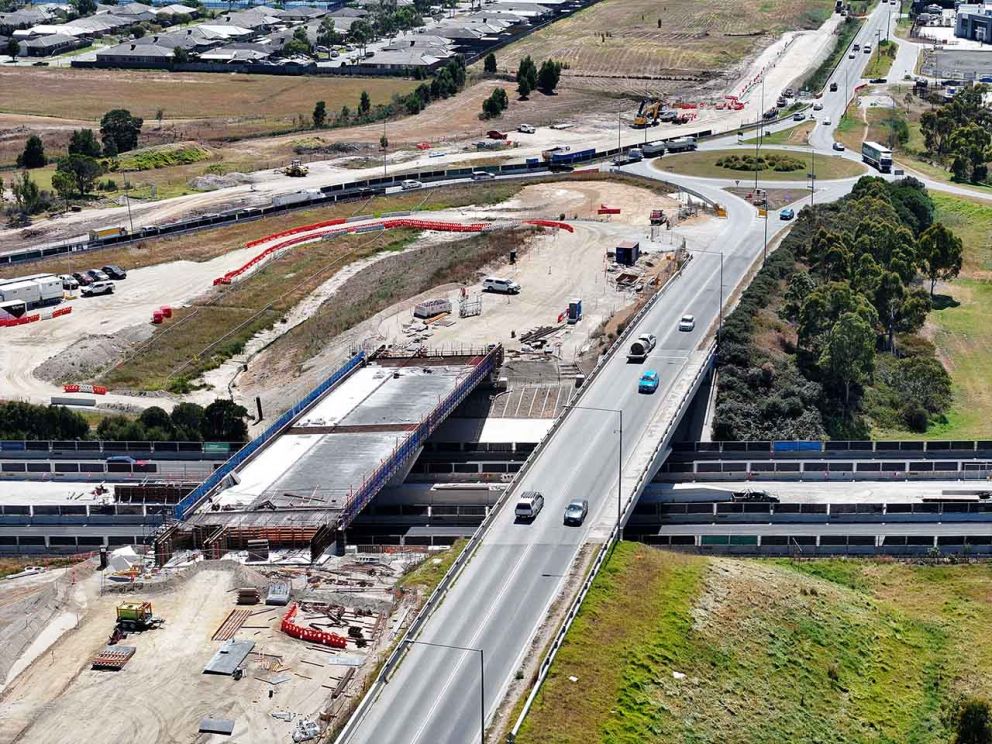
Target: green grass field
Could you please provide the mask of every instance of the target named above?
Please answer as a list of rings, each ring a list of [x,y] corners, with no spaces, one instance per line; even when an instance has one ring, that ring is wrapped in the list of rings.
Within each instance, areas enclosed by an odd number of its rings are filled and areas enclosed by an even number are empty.
[[[667,553],[632,542],[620,545],[594,585],[519,736],[520,744],[612,743],[775,744],[782,742],[839,744],[950,744],[953,709],[962,695],[992,693],[992,646],[985,631],[992,618],[992,568],[986,564],[931,567],[891,562],[730,560]]]
[[[741,140],[741,144],[756,144],[760,141],[763,146],[783,145],[788,145],[799,146],[808,144],[808,136],[816,124],[812,121],[808,120],[795,126],[773,132],[767,133],[762,137],[754,137],[747,139]]]
[[[727,168],[716,165],[716,161],[731,154],[746,155],[750,152],[743,150],[715,150],[711,151],[699,151],[660,158],[653,161],[654,166],[660,170],[685,175],[701,177],[731,179],[745,181],[749,178],[754,179],[754,172]],[[815,158],[815,172],[818,180],[829,180],[853,177],[861,175],[866,171],[862,165],[840,157],[822,156]],[[761,148],[760,155],[779,155],[797,158],[805,163],[804,169],[789,172],[761,171],[758,178],[762,181],[804,181],[807,173],[814,167],[813,159],[808,152],[780,150]]]
[[[890,70],[898,51],[898,45],[893,41],[882,40],[872,52],[869,63],[864,70],[863,77],[868,79],[877,78],[883,78],[887,76]]]

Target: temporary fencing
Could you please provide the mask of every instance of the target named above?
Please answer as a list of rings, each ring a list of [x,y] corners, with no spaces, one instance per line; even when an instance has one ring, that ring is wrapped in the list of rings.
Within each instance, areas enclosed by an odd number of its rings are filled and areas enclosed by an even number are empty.
[[[337,634],[298,625],[293,622],[299,608],[298,603],[293,603],[283,618],[280,627],[284,633],[298,639],[344,650],[347,646],[347,639]]]
[[[480,232],[487,227],[488,223],[476,223],[464,224],[431,220],[422,220],[406,218],[394,219],[383,219],[375,223],[359,226],[339,227],[348,221],[344,218],[332,220],[297,227],[246,243],[246,248],[275,240],[280,241],[270,246],[241,266],[214,280],[213,285],[226,285],[280,251],[299,244],[343,234],[359,233],[392,229],[412,229],[451,232]],[[336,230],[325,230],[330,227],[338,227]]]

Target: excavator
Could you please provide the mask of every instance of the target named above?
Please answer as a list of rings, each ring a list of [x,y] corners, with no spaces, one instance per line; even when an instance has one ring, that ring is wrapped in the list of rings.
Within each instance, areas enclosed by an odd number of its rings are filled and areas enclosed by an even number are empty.
[[[658,124],[662,108],[662,101],[658,99],[643,99],[641,103],[637,114],[634,119],[633,128],[644,128]]]

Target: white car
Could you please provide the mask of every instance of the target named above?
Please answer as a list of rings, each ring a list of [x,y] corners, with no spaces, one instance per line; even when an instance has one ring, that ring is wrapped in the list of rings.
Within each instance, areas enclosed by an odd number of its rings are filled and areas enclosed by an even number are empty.
[[[678,330],[681,332],[690,332],[694,330],[695,324],[694,314],[686,314],[681,317],[678,326]]]
[[[836,151],[844,151],[845,147],[843,143],[835,141],[832,146],[832,148]]]
[[[495,180],[495,176],[493,173],[486,171],[473,171],[472,176],[471,175],[473,181],[484,181]]]
[[[521,285],[513,280],[497,277],[488,277],[484,279],[482,287],[484,291],[506,294],[518,294],[521,290]]]
[[[518,127],[518,132],[523,133],[532,134],[536,132],[536,128],[534,126],[527,124],[523,124]]]
[[[848,59],[855,59],[855,55],[852,51],[848,56]]]
[[[112,294],[114,291],[114,283],[110,281],[94,281],[93,283],[85,286],[81,289],[82,296],[96,296],[106,294]]]
[[[79,288],[79,281],[70,275],[59,275],[59,278],[62,283],[64,291],[73,291]]]
[[[823,124],[826,126],[830,126],[832,122],[830,117],[828,117],[823,120]]]
[[[401,190],[412,190],[422,188],[423,185],[419,180],[408,179],[401,182]]]
[[[823,105],[821,102],[817,102],[813,104],[813,110],[815,111],[819,111],[823,109]]]

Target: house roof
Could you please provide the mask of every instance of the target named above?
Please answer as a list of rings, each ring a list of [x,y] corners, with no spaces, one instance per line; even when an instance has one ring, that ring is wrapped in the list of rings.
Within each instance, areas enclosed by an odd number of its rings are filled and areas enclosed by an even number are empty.
[[[140,44],[136,42],[128,42],[111,48],[98,51],[96,55],[98,59],[110,57],[113,58],[151,58],[171,59],[174,55],[173,49],[155,44]]]
[[[76,37],[65,34],[49,34],[51,35],[40,36],[21,42],[25,48],[40,48],[40,49],[57,47],[69,43],[74,43],[77,41]]]

